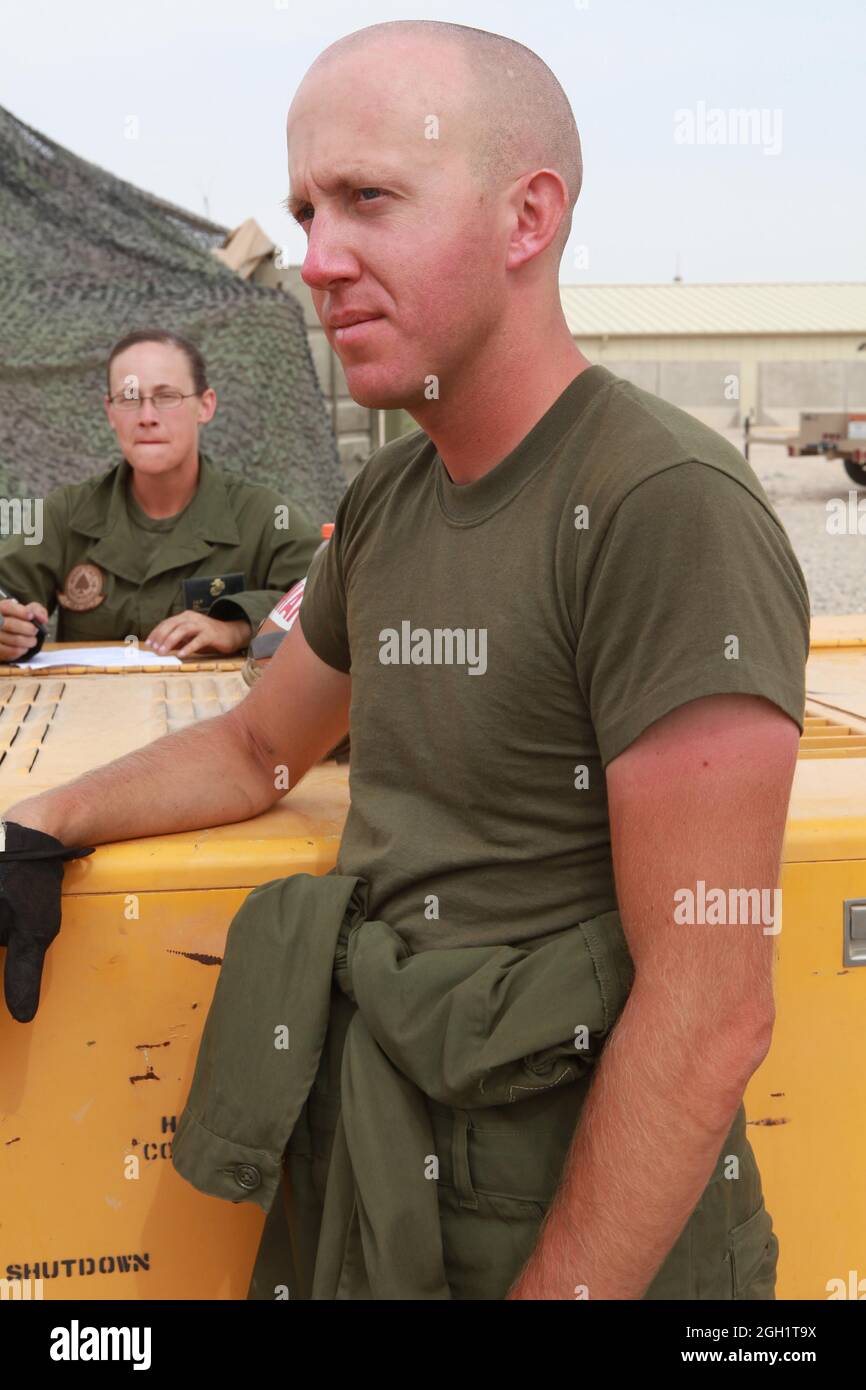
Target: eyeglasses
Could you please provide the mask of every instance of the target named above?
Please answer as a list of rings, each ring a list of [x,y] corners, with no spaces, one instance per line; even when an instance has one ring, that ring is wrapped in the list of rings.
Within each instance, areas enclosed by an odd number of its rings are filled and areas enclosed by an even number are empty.
[[[201,394],[197,392],[189,393],[182,393],[174,389],[159,390],[152,395],[138,395],[128,396],[122,393],[109,398],[113,406],[120,410],[133,410],[138,408],[143,401],[152,400],[155,410],[173,409],[177,408],[183,400]]]

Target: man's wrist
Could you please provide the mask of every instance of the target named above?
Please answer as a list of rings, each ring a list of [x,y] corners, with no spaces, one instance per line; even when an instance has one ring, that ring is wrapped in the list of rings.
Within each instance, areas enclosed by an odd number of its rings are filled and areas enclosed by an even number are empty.
[[[231,651],[236,652],[246,648],[248,646],[252,636],[252,624],[246,619],[230,620],[226,625],[228,628],[233,629],[236,636],[233,640]]]
[[[63,842],[63,837],[56,812],[52,814],[50,803],[46,804],[42,797],[35,797],[26,799],[10,807],[1,814],[3,823],[13,822],[46,833]]]

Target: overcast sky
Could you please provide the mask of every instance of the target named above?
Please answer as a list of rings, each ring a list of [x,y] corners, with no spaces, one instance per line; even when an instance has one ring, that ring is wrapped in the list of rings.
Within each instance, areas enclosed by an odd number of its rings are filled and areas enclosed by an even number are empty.
[[[312,58],[337,37],[383,19],[420,18],[452,20],[505,34],[533,48],[555,72],[572,102],[584,150],[584,184],[559,278],[567,283],[666,282],[678,271],[689,282],[862,280],[866,271],[866,114],[863,101],[866,10],[862,0],[550,0],[408,4],[373,0],[124,0],[0,0],[0,103],[45,134],[128,181],[231,227],[252,215],[296,263],[303,258],[304,237],[278,205],[287,192],[284,128],[288,103]],[[755,109],[760,118],[746,139],[734,112]]]

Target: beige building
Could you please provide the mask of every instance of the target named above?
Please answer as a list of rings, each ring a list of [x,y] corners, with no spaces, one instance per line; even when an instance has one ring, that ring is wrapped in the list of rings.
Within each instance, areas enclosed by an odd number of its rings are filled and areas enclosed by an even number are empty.
[[[866,283],[798,284],[673,284],[561,286],[567,326],[588,358],[690,412],[717,429],[735,428],[750,414],[754,424],[796,429],[800,410],[866,410]]]

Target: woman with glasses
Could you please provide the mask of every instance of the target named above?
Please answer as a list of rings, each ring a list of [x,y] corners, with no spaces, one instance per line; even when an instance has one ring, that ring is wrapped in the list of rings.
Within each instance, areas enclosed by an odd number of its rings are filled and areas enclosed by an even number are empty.
[[[137,636],[151,651],[182,656],[204,651],[228,654],[241,650],[284,592],[306,573],[321,537],[302,509],[265,487],[217,470],[199,445],[199,431],[215,414],[217,397],[208,383],[205,362],[196,345],[179,335],[157,329],[131,332],[114,345],[108,359],[105,407],[122,456],[106,473],[56,489],[43,501],[41,535],[12,536],[0,549],[0,635],[0,662],[27,660],[41,644],[39,627],[58,608],[57,640],[85,643]]]

